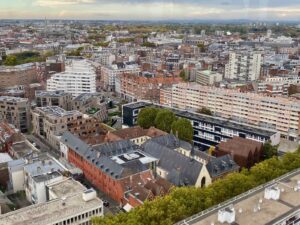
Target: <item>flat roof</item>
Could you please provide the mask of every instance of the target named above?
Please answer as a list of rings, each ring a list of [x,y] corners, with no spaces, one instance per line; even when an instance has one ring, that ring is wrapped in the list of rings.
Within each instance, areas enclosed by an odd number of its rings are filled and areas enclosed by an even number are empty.
[[[295,191],[294,188],[300,180],[300,169],[294,171],[272,181],[266,184],[253,189],[221,204],[199,213],[176,224],[179,225],[210,225],[212,224],[219,225],[223,224],[218,221],[218,211],[232,205],[236,213],[235,223],[242,225],[246,224],[249,225],[265,224],[269,225],[273,224],[290,215],[300,209],[300,191]],[[264,198],[264,194],[265,188],[272,188],[275,184],[280,190],[280,200],[268,200]],[[258,205],[260,205],[260,210],[258,210]]]
[[[171,107],[169,107],[157,104],[154,104],[146,102],[133,102],[135,103],[130,103],[126,105],[125,106],[129,108],[137,108],[151,106],[159,108],[164,108],[172,110],[177,116],[183,117],[195,120],[200,120],[205,121],[212,124],[218,125],[223,127],[227,127],[236,130],[240,130],[245,132],[254,133],[264,136],[268,136],[268,137],[273,135],[278,132],[277,131],[259,127],[247,124],[239,123],[235,121],[226,119],[219,117],[206,115],[179,109]]]
[[[51,91],[47,91],[37,90],[35,93],[36,97],[60,97],[70,95],[70,94],[63,91],[64,90]]]
[[[37,110],[39,110],[49,115],[51,115],[57,117],[62,117],[76,115],[83,115],[80,112],[75,110],[71,111],[67,111],[62,108],[61,108],[57,106],[49,106],[47,107],[38,107]]]
[[[57,198],[60,198],[70,196],[76,193],[81,192],[81,193],[85,191],[86,189],[86,187],[84,186],[79,182],[73,179],[69,178],[67,179],[63,179],[65,180],[61,181],[48,185],[49,189],[52,193],[56,195]]]
[[[76,193],[70,196],[63,198],[58,198],[54,200],[45,203],[37,204],[14,211],[6,214],[0,215],[0,225],[35,225],[39,224],[44,225],[51,225],[73,216],[77,214],[82,214],[88,210],[92,210],[96,208],[100,208],[102,206],[102,202],[99,198],[95,198],[88,201],[84,201],[82,197],[82,192],[80,193]]]

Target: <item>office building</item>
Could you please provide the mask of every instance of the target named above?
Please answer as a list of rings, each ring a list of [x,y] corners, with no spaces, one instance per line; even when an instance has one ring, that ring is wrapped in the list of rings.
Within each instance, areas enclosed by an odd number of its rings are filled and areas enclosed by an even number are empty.
[[[0,96],[0,120],[1,120],[13,125],[22,132],[27,132],[29,128],[30,124],[30,104],[28,100],[29,99],[24,98],[12,97],[4,96]]]
[[[140,110],[146,107],[152,107],[165,108],[170,110],[174,112],[177,117],[188,119],[191,123],[193,127],[194,131],[193,140],[194,145],[198,146],[203,150],[207,149],[211,146],[215,146],[221,142],[228,140],[234,137],[241,137],[247,139],[254,140],[263,143],[270,140],[272,144],[275,145],[279,144],[280,140],[280,135],[277,131],[268,129],[264,129],[256,126],[240,123],[233,121],[214,116],[210,116],[193,112],[187,112],[187,111],[174,108],[171,108],[160,105],[153,104],[148,102],[136,102],[123,105],[122,109],[123,121],[123,125],[131,127],[137,125],[137,118]]]
[[[66,70],[63,72],[54,74],[51,78],[47,80],[47,91],[57,91],[62,90],[68,93],[72,94],[72,96],[77,96],[84,93],[96,93],[96,74],[95,70],[92,65],[88,61],[84,60],[71,60],[66,66]]]

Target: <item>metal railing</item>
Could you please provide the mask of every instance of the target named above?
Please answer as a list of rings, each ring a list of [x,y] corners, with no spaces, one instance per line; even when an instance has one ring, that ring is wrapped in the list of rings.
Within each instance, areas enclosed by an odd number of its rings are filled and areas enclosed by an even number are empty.
[[[264,190],[267,187],[269,187],[285,179],[300,173],[300,168],[298,168],[273,180],[249,190],[226,201],[200,212],[190,217],[179,222],[175,223],[175,225],[188,225],[193,224],[193,220],[194,221],[201,218],[201,217],[205,217],[208,214],[225,207],[231,204],[256,192]]]

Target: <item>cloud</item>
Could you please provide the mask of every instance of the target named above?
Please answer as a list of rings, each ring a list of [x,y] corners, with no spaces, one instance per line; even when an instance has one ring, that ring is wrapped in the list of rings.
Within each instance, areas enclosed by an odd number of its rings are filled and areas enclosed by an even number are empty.
[[[34,5],[38,6],[47,7],[67,6],[70,5],[87,4],[94,3],[97,1],[95,0],[38,0],[34,2]]]

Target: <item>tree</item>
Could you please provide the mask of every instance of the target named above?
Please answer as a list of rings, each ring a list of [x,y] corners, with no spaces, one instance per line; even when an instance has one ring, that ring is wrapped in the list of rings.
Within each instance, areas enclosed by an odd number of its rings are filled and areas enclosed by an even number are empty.
[[[176,119],[176,118],[175,114],[171,111],[167,109],[163,109],[158,112],[156,117],[155,120],[155,127],[166,132],[170,133],[172,124]]]
[[[199,111],[198,109],[198,113],[212,116],[212,114],[211,110],[205,107],[202,107]]]
[[[93,225],[129,225],[133,224],[142,225],[153,225],[157,224],[166,225],[170,225],[206,209],[247,191],[257,186],[267,182],[284,174],[300,167],[300,151],[293,153],[288,153],[281,158],[274,157],[257,164],[249,170],[243,169],[242,172],[229,174],[225,178],[219,179],[207,187],[203,188],[187,187],[173,188],[167,196],[157,198],[152,201],[146,201],[143,205],[136,208],[127,213],[121,213],[114,216],[110,215],[103,217],[96,217],[92,219]]]
[[[17,65],[17,60],[16,56],[12,55],[8,55],[10,56],[7,56],[5,62],[4,60],[4,65],[9,66],[13,66]]]
[[[187,81],[187,79],[186,74],[184,70],[182,70],[179,75],[182,79],[182,80]]]
[[[148,108],[144,108],[139,112],[137,120],[137,124],[143,128],[145,129],[149,129],[150,127],[155,126],[155,120],[158,113],[159,109],[150,107]]]
[[[271,141],[269,141],[265,143],[263,147],[263,158],[265,159],[269,159],[273,157],[273,156],[277,156],[278,154],[278,146],[272,146],[270,142]]]
[[[178,119],[172,123],[172,131],[173,133],[178,135],[178,138],[184,141],[191,142],[193,138],[193,128],[190,121],[186,119]]]

